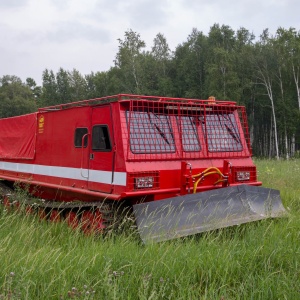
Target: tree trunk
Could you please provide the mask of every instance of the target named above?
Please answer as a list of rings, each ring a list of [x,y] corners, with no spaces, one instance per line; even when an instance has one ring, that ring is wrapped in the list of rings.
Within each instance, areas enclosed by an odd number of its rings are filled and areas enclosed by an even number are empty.
[[[288,160],[290,156],[289,155],[288,139],[286,128],[285,126],[285,142],[286,156],[287,161]]]
[[[269,154],[268,156],[270,160],[272,156],[273,144],[273,129],[272,131],[273,127],[273,119],[271,118],[270,130],[269,137]]]
[[[300,109],[300,93],[299,78],[299,67],[297,67],[297,72],[296,72],[294,64],[292,65],[293,73],[294,80],[296,87],[297,93],[298,103],[299,111]]]
[[[291,149],[290,154],[291,152],[291,156],[292,158],[295,154],[295,134],[292,135],[291,144]]]
[[[283,113],[284,125],[284,136],[285,152],[286,158],[288,161],[289,157],[289,151],[288,142],[287,129],[285,113]],[[286,109],[284,97],[283,81],[282,79],[281,68],[279,68],[279,82],[281,94],[281,98],[283,103],[284,109],[284,110]]]
[[[266,88],[267,92],[267,94],[271,103],[272,113],[273,120],[274,134],[275,145],[276,155],[276,159],[279,160],[279,155],[278,138],[277,127],[275,110],[275,106],[273,94],[271,81],[267,73],[267,75],[264,74],[262,70],[260,70],[260,73],[261,77],[259,78],[261,82],[260,84],[261,84]],[[271,130],[270,132],[272,132],[272,127]]]

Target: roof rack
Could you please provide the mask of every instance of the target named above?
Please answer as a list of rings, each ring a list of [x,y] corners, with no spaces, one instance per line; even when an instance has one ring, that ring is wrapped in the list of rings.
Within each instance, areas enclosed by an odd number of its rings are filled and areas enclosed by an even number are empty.
[[[91,106],[95,106],[107,103],[116,102],[124,100],[142,100],[151,101],[180,103],[193,104],[208,104],[231,105],[236,105],[236,102],[230,101],[215,100],[214,96],[206,100],[195,99],[189,98],[178,98],[170,97],[150,96],[143,95],[125,94],[118,94],[116,95],[108,96],[104,97],[67,103],[41,108],[38,109],[38,112],[42,112],[63,110],[75,107]]]

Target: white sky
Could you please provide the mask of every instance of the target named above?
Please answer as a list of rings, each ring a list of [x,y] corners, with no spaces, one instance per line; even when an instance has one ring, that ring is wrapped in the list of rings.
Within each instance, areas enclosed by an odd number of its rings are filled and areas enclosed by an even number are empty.
[[[172,52],[180,44],[185,42],[194,27],[207,35],[211,26],[216,23],[230,26],[234,31],[243,26],[258,37],[265,28],[269,28],[269,33],[274,34],[280,26],[286,29],[293,27],[300,31],[300,0],[241,0],[237,1],[227,0],[104,0],[0,0],[0,78],[4,75],[15,75],[25,81],[27,77],[32,77],[40,85],[42,81],[42,72],[47,68],[52,70],[56,73],[61,66],[66,70],[76,69],[83,75],[99,71],[107,71],[114,63],[115,56],[118,50],[118,38],[124,39],[124,32],[130,29],[140,34],[142,40],[146,42],[147,49],[151,48],[155,37],[159,32],[165,36]]]

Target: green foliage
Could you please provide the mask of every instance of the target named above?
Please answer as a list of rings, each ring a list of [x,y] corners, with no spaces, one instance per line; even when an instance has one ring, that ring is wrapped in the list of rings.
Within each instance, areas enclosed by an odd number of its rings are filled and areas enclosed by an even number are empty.
[[[70,102],[70,99],[73,101],[83,100],[86,99],[87,90],[87,86],[85,78],[81,75],[79,71],[75,69],[74,69],[68,74],[68,78],[70,89],[70,97],[72,98],[68,99],[67,98],[67,102]]]
[[[7,117],[19,115],[28,113],[32,112],[36,110],[36,104],[34,95],[30,87],[22,83],[21,79],[15,76],[6,75],[0,78],[0,117]]]
[[[0,252],[1,258],[0,281],[0,299],[162,299],[299,299],[299,269],[300,257],[299,242],[300,214],[299,182],[300,160],[286,161],[264,160],[256,160],[259,172],[259,179],[263,181],[265,186],[280,189],[283,202],[290,216],[279,219],[270,219],[209,232],[185,238],[155,244],[143,245],[131,231],[105,237],[84,236],[78,231],[73,231],[62,223],[49,223],[39,220],[31,215],[22,215],[0,210]]]
[[[59,101],[57,91],[57,85],[55,76],[53,71],[51,70],[45,69],[45,70],[42,75],[43,83],[42,90],[42,94],[41,98],[42,106],[48,106],[56,104],[58,104]]]
[[[175,54],[173,59],[175,79],[176,95],[178,97],[195,98],[206,99],[210,94],[206,96],[205,87],[205,69],[207,52],[208,50],[207,37],[203,35],[203,33],[194,28],[188,38],[187,42],[184,43],[176,48]]]
[[[125,85],[127,90],[134,94],[141,94],[143,86],[143,80],[142,59],[143,61],[142,49],[146,46],[145,42],[141,39],[139,34],[130,29],[130,30],[125,32],[125,36],[124,40],[118,38],[119,44],[119,48],[115,61],[115,66],[119,68],[121,72],[120,73],[122,80],[122,85]]]
[[[57,98],[58,102],[57,104],[63,103],[67,103],[71,101],[71,84],[69,78],[69,73],[65,70],[61,68],[60,68],[56,75],[56,83],[57,89],[56,87],[57,94]]]
[[[26,86],[28,86],[30,88],[35,99],[36,100],[38,100],[40,98],[42,91],[41,87],[36,84],[35,80],[31,78],[27,78],[26,81]]]

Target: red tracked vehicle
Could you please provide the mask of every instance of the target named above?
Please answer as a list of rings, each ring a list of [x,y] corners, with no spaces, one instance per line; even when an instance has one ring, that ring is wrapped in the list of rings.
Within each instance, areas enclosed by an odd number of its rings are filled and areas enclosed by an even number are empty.
[[[42,108],[35,113],[0,120],[0,178],[4,184],[20,182],[29,188],[29,192],[44,200],[37,204],[44,208],[51,209],[50,217],[54,219],[60,216],[66,217],[70,224],[84,223],[87,228],[105,228],[111,220],[111,211],[115,207],[114,203],[124,203],[132,205],[139,231],[144,241],[159,241],[213,229],[281,215],[284,211],[278,191],[259,187],[262,183],[257,180],[257,172],[252,160],[250,140],[245,108],[230,101],[217,101],[213,98],[204,100],[120,94],[115,96],[106,97]]]

